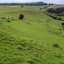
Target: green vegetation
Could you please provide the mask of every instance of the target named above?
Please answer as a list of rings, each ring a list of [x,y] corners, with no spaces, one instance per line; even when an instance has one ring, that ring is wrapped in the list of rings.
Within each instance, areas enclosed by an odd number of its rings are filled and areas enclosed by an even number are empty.
[[[0,6],[0,64],[64,64],[64,31],[62,26],[62,22],[64,21],[59,21],[54,19],[50,17],[46,14],[45,9],[44,7],[47,7],[43,5],[43,6],[26,6],[28,7],[24,6],[23,8],[18,6]],[[22,14],[24,15],[24,19],[20,20],[19,19],[19,15]],[[41,10],[39,9],[42,8]]]

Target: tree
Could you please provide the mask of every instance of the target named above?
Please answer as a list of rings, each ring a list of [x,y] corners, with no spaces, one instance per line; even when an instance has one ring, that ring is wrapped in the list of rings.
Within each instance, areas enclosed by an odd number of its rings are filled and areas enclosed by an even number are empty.
[[[22,20],[23,20],[24,16],[23,14],[20,14],[19,19]]]

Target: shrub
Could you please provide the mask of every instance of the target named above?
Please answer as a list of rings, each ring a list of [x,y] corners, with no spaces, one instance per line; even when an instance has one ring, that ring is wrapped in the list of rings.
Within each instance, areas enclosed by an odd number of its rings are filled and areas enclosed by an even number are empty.
[[[56,42],[54,45],[53,43],[53,47],[59,48],[59,46]]]
[[[39,9],[42,10],[42,8]]]
[[[52,47],[59,48],[61,50],[63,49],[59,46],[60,45],[56,43],[52,45],[54,46]]]
[[[54,13],[55,10],[52,8],[46,10],[50,13]]]
[[[60,58],[62,57],[61,54],[55,54],[55,57]]]
[[[20,46],[16,49],[21,50],[22,50],[24,49]]]
[[[64,29],[64,23],[61,24],[63,29]]]
[[[24,16],[23,14],[20,14],[19,19],[22,20],[23,20]]]
[[[57,17],[57,20],[62,20],[62,18],[61,17]]]
[[[35,60],[33,60],[26,61],[30,64],[35,64],[34,61]]]
[[[9,20],[7,20],[7,22],[12,22]]]
[[[64,23],[62,23],[62,26],[64,26]]]
[[[4,17],[2,17],[2,19],[7,19]]]
[[[53,19],[57,19],[57,16],[53,15],[55,16],[52,16]]]
[[[21,7],[24,7],[22,4]]]

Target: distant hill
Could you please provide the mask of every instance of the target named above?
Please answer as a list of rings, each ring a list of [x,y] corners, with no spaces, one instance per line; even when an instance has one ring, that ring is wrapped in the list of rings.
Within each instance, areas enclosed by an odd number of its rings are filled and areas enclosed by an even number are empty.
[[[31,2],[29,3],[0,3],[0,5],[30,5],[28,6],[37,5],[47,5],[47,3],[41,2]]]

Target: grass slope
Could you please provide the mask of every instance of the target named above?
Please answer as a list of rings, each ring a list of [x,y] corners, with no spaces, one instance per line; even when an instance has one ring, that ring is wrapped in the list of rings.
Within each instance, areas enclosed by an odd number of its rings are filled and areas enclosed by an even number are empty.
[[[45,14],[45,11],[44,6],[39,7],[40,6],[36,7],[38,6],[32,7],[23,7],[25,8],[17,7],[6,7],[2,6],[4,7],[0,7],[0,64],[64,64],[64,60],[63,62],[64,58],[64,32],[61,25],[61,22],[57,20],[55,20],[49,17]],[[18,17],[20,13],[24,14],[25,18],[23,20],[19,20]],[[44,9],[40,10],[41,7]],[[9,20],[10,20],[10,22],[6,22]]]

